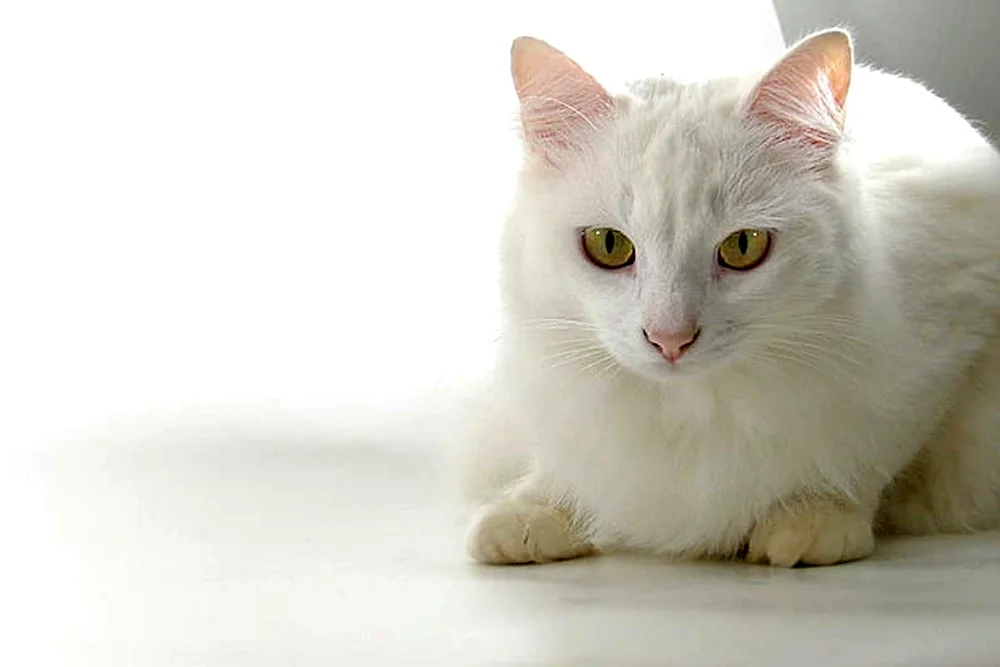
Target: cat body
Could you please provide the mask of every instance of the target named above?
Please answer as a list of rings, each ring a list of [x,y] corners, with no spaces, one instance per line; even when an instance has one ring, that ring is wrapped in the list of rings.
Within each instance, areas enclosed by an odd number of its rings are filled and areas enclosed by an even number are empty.
[[[638,549],[676,556],[735,556],[781,565],[834,563],[868,555],[876,530],[919,533],[991,527],[1000,517],[1000,156],[959,113],[914,81],[855,65],[846,33],[828,30],[801,41],[768,72],[692,85],[650,79],[613,98],[569,59],[537,39],[515,41],[513,71],[522,104],[526,158],[501,247],[503,328],[494,375],[479,404],[473,444],[484,461],[507,464],[517,477],[482,505],[469,531],[469,551],[476,560],[494,563],[544,561],[583,555],[596,546]],[[748,229],[762,247],[752,267],[725,266],[723,244]],[[594,236],[633,250],[627,264],[602,266],[585,244]],[[745,235],[736,254],[749,252]]]

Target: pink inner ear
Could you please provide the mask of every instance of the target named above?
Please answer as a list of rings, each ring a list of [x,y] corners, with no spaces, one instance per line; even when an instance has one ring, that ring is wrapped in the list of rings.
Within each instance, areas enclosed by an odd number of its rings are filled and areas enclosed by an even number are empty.
[[[512,72],[521,107],[521,119],[527,144],[551,159],[555,152],[579,146],[586,136],[610,117],[614,105],[611,97],[598,82],[568,57],[542,41],[526,37],[515,40],[512,49]]]
[[[808,38],[794,48],[759,82],[747,101],[746,112],[749,118],[762,122],[777,132],[780,139],[809,145],[827,152],[832,151],[841,137],[845,116],[844,107],[849,87],[852,63],[852,51],[849,37],[841,31],[830,31]]]

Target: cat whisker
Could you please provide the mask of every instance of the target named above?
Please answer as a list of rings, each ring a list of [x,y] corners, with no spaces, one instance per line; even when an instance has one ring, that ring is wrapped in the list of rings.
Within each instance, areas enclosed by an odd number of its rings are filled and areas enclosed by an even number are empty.
[[[542,360],[552,369],[559,368],[576,363],[585,363],[595,359],[599,360],[604,358],[607,354],[602,350],[585,350],[579,351],[573,350],[566,354]]]
[[[549,346],[571,345],[576,344],[585,343],[596,347],[599,343],[594,336],[588,335],[572,337],[568,337],[559,335],[561,336],[553,336],[551,340],[545,341],[541,341],[542,345]]]
[[[612,357],[605,352],[602,351],[601,355],[597,356],[597,358],[581,368],[581,372],[586,372],[593,368],[599,364],[606,364],[610,361],[614,361]]]
[[[820,376],[839,377],[855,388],[860,386],[856,376],[849,371],[849,369],[837,362],[835,358],[820,355],[813,351],[792,346],[786,347],[775,345],[772,340],[771,345],[761,348],[763,357],[796,364]]]
[[[870,343],[861,338],[847,335],[836,335],[826,330],[780,325],[757,323],[745,325],[744,330],[760,332],[770,339],[791,347],[796,345],[817,350],[823,353],[838,356],[849,362],[860,364],[865,362],[850,355],[835,344],[845,343],[854,347],[855,351],[862,351],[870,347]],[[819,345],[817,341],[822,342],[826,341],[834,344],[830,346]]]
[[[539,320],[530,320],[519,325],[527,330],[574,330],[596,332],[600,328],[593,324],[586,322],[574,320],[560,319],[543,319]]]
[[[590,351],[606,352],[604,348],[589,340],[581,340],[577,343],[567,342],[563,345],[557,345],[553,344],[554,350],[543,356],[545,358],[558,357],[577,352]]]

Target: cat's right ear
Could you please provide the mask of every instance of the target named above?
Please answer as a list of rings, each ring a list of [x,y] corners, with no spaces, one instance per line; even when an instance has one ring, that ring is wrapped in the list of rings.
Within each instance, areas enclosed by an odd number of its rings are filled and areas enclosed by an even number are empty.
[[[566,55],[543,41],[529,37],[514,39],[511,50],[511,70],[520,105],[520,115],[526,149],[557,167],[567,155],[583,147],[591,134],[595,132],[614,115],[614,103],[611,97],[597,81]]]
[[[852,41],[848,33],[839,29],[832,29],[813,34],[797,43],[763,78],[756,86],[746,102],[746,116],[769,129],[773,137],[782,142],[793,143],[802,148],[820,165],[825,164],[831,157],[840,140],[844,125],[846,100],[850,84],[853,59]]]

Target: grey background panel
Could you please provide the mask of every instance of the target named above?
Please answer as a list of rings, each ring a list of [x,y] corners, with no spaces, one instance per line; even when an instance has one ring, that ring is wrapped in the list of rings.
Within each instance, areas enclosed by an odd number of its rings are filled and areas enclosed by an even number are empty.
[[[855,36],[859,61],[871,63],[888,70],[902,72],[922,82],[945,98],[974,122],[996,142],[1000,137],[1000,19],[1000,0],[773,0],[786,42],[790,43],[812,30],[838,25],[850,28]]]

